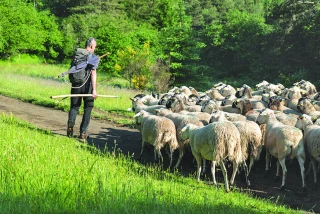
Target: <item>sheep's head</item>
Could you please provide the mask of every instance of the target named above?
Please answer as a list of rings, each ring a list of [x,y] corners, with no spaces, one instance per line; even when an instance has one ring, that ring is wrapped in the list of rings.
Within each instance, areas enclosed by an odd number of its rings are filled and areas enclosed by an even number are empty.
[[[303,130],[308,126],[313,124],[312,118],[308,115],[307,114],[303,114],[299,116],[297,122],[295,126],[296,127],[302,130]]]
[[[211,115],[210,121],[209,121],[210,123],[220,121],[226,121],[227,119],[225,113],[226,112],[221,111],[217,110],[219,111],[214,111]]]
[[[266,124],[270,118],[275,118],[274,111],[270,109],[266,109],[262,111],[259,115],[256,122],[259,124]]]
[[[215,103],[217,102],[213,100],[208,100],[202,104],[201,110],[202,112],[206,112],[210,114],[214,111],[219,110],[219,104]]]
[[[298,100],[297,109],[301,111],[302,112],[306,111],[308,109],[314,110],[313,103],[314,102],[310,99],[306,97],[302,97],[304,98],[301,98]]]
[[[183,140],[188,140],[190,137],[190,129],[195,125],[191,124],[189,124],[185,126],[181,129],[180,133],[182,141]]]

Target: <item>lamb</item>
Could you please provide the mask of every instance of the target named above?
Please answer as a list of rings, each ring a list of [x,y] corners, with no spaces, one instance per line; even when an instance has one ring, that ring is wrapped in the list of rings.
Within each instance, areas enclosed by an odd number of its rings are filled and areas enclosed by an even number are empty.
[[[245,161],[242,164],[244,168],[246,177],[247,185],[250,186],[250,182],[248,178],[255,160],[259,159],[262,148],[262,133],[260,128],[258,124],[252,121],[251,121],[245,120],[247,121],[236,121],[232,122],[237,128],[240,134],[240,139],[242,155]],[[212,119],[210,120],[214,122],[221,121],[227,121],[223,112],[218,112],[214,113],[216,114],[212,114]],[[248,156],[250,157],[249,170],[247,168],[246,162],[245,162],[248,158]]]
[[[240,140],[240,134],[238,130],[231,122],[227,121],[220,122],[214,122],[208,125],[203,127],[199,127],[193,124],[189,124],[184,127],[181,131],[181,138],[185,140],[190,139],[190,144],[192,153],[196,160],[197,164],[197,180],[200,181],[201,165],[203,159],[212,161],[211,170],[214,185],[216,184],[215,173],[215,164],[218,163],[221,167],[224,179],[225,187],[226,192],[229,192],[229,187],[227,171],[225,166],[224,161],[226,157],[233,163],[233,172],[230,180],[230,184],[233,185],[238,166],[243,160],[241,153]]]
[[[212,118],[212,115],[217,113],[219,114],[223,114],[223,115],[227,120],[232,122],[235,121],[245,121],[248,119],[243,115],[235,113],[230,113],[218,110],[219,111],[216,111],[212,112],[211,116]],[[209,123],[212,122],[214,122],[210,120]]]
[[[170,168],[172,164],[172,155],[174,150],[178,148],[178,144],[176,136],[176,131],[174,123],[168,118],[149,114],[148,112],[142,110],[135,115],[136,120],[141,124],[142,145],[140,154],[139,159],[141,158],[144,148],[144,144],[147,142],[153,145],[154,149],[155,161],[156,161],[158,155],[159,160],[162,161],[161,149],[168,144],[170,152],[169,156],[170,162]]]
[[[316,187],[317,185],[317,166],[319,161],[320,163],[320,140],[319,142],[320,136],[320,126],[318,125],[314,125],[310,116],[305,114],[304,114],[299,117],[297,122],[296,127],[304,131],[304,141],[306,152],[311,161],[311,163],[313,167],[314,181],[314,185],[312,186]]]
[[[285,125],[277,120],[272,109],[266,109],[262,111],[257,120],[258,124],[266,124],[265,137],[264,141],[266,150],[266,175],[268,175],[270,171],[269,169],[270,155],[278,159],[277,164],[277,171],[276,178],[280,177],[280,164],[282,168],[282,183],[280,187],[281,189],[285,189],[285,182],[287,173],[287,169],[285,163],[286,158],[292,159],[296,157],[299,163],[302,180],[302,187],[304,191],[306,189],[304,173],[305,152],[303,142],[303,135],[302,131],[295,127],[291,126]]]
[[[181,137],[181,132],[182,128],[188,124],[193,124],[199,127],[203,127],[203,123],[196,117],[191,115],[185,115],[178,113],[174,113],[170,110],[168,109],[163,108],[155,110],[157,115],[160,116],[164,116],[172,120],[175,125],[176,129],[177,139],[179,145],[178,150],[179,148],[179,156],[176,164],[174,168],[178,168],[179,165],[184,155],[186,146],[189,144],[189,140],[182,140]]]

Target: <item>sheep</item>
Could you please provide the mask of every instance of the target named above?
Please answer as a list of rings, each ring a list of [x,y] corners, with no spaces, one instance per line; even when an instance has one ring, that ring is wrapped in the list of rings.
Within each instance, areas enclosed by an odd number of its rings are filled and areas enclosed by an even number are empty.
[[[144,110],[151,113],[154,113],[154,110],[157,109],[161,108],[165,108],[165,106],[161,105],[150,105],[152,106],[145,105],[143,100],[138,98],[130,98],[132,102],[132,107],[131,109],[136,112],[134,113],[136,114],[142,110]]]
[[[221,89],[220,92],[222,96],[227,97],[225,96],[235,95],[236,91],[235,88],[230,85],[227,85]]]
[[[258,117],[260,113],[260,110],[256,110],[252,108],[252,106],[251,101],[247,98],[246,97],[244,98],[238,99],[234,102],[232,106],[235,108],[239,109],[240,113],[241,114],[245,116],[246,116],[247,119],[255,122]]]
[[[229,95],[227,96],[226,96],[224,100],[223,100],[221,105],[224,106],[228,105],[232,105],[233,103],[237,98],[235,95]]]
[[[306,91],[306,92],[309,96],[314,95],[317,93],[317,90],[315,86],[310,82],[305,80],[301,80],[301,81],[294,83],[293,85],[298,87]]]
[[[246,177],[247,185],[250,186],[250,182],[248,178],[255,160],[257,160],[260,158],[260,154],[262,149],[262,133],[260,128],[258,124],[252,121],[251,121],[245,120],[247,121],[236,121],[232,122],[237,128],[240,134],[240,139],[242,155],[244,159],[244,161],[242,164],[244,168]],[[224,113],[220,111],[212,115],[210,122],[225,121],[227,120]],[[248,156],[250,157],[249,167],[248,171],[247,166],[245,160],[247,160]]]
[[[189,124],[184,127],[181,131],[181,138],[185,140],[189,138],[192,153],[196,160],[197,164],[197,180],[200,181],[201,165],[203,159],[212,161],[211,170],[213,182],[216,185],[215,172],[215,164],[218,163],[221,167],[224,179],[225,187],[226,192],[229,192],[229,187],[227,171],[225,166],[224,161],[226,157],[233,163],[233,170],[232,175],[230,180],[230,184],[233,185],[239,163],[241,163],[243,160],[241,153],[240,140],[240,134],[238,130],[231,122],[227,121],[223,121],[219,122],[214,122],[208,125],[203,127],[199,127],[193,124]]]
[[[243,99],[238,99],[234,102],[233,106],[236,108],[240,109],[241,114],[246,116],[247,119],[252,121],[256,122],[257,119],[262,110],[260,109],[253,109],[252,106],[251,102],[249,99],[245,98]],[[279,111],[274,111],[275,117],[276,115],[277,120],[287,125],[295,126],[296,121],[298,116],[296,115],[290,114],[286,114]]]
[[[179,155],[178,159],[174,168],[178,168],[179,165],[184,155],[186,146],[189,144],[189,140],[182,140],[181,137],[181,131],[184,126],[188,124],[193,124],[202,128],[203,124],[197,117],[190,115],[185,115],[178,113],[174,113],[170,110],[168,109],[162,108],[156,110],[156,115],[160,116],[164,116],[172,120],[176,127],[177,139],[179,145],[178,150],[179,148]]]
[[[276,178],[280,177],[280,164],[282,168],[282,183],[280,187],[281,189],[285,189],[285,182],[287,173],[287,169],[285,163],[286,158],[291,158],[289,159],[297,158],[300,166],[300,170],[302,179],[302,185],[303,191],[306,189],[304,173],[305,152],[303,142],[303,135],[302,131],[295,127],[291,126],[285,125],[277,120],[274,114],[274,111],[270,109],[264,109],[261,113],[257,119],[257,123],[262,124],[266,124],[266,130],[264,142],[265,142],[266,154],[266,175],[268,175],[270,171],[269,168],[270,155],[278,159],[277,164],[277,171]]]
[[[208,125],[210,121],[211,117],[212,116],[208,113],[204,112],[193,112],[185,111],[181,111],[178,113],[189,115],[196,116],[203,124],[204,125]]]
[[[217,113],[222,114],[223,114],[223,115],[227,120],[232,122],[235,121],[245,121],[248,119],[243,115],[235,113],[230,113],[218,110],[219,111],[216,111],[212,112],[211,116],[212,118],[212,115]]]
[[[176,136],[176,131],[174,123],[168,118],[149,114],[147,111],[142,110],[134,116],[141,125],[142,146],[139,158],[140,160],[144,149],[144,144],[147,142],[154,146],[154,150],[155,162],[158,156],[160,161],[162,161],[162,157],[161,150],[164,146],[168,145],[170,150],[169,158],[170,160],[170,168],[172,164],[172,155],[174,150],[178,148],[178,144]]]
[[[219,91],[219,90],[214,88],[212,89],[211,89],[205,92],[205,94],[211,98],[212,99],[220,101],[224,100],[225,98]]]
[[[314,103],[311,99],[307,98],[300,98],[297,105],[297,109],[303,113],[313,117],[314,116],[320,116],[320,111],[317,111],[314,104],[312,103]]]
[[[222,102],[221,101],[207,100],[202,105],[201,110],[202,112],[206,112],[210,114],[215,111],[219,110],[231,113],[236,113],[240,114],[240,110],[236,108],[231,105],[221,106]]]
[[[153,105],[157,105],[159,101],[159,99],[156,99],[154,96],[150,95],[145,95],[145,96],[141,98],[142,102],[146,105],[150,106]]]
[[[247,97],[251,102],[253,108],[256,109],[265,109],[267,107],[267,103],[262,100],[262,96],[252,96],[252,90],[248,85],[244,84],[240,89],[238,88],[235,96],[238,98],[240,98]]]
[[[318,125],[314,125],[310,116],[306,114],[302,114],[298,119],[297,124],[296,122],[296,127],[304,131],[304,141],[306,152],[311,161],[312,167],[313,165],[314,183],[314,187],[318,186],[317,185],[317,163],[320,162],[320,140],[319,142],[320,136],[320,126]]]
[[[297,87],[298,86],[294,86],[290,88],[289,88],[287,96],[288,99],[286,99],[285,106],[290,107],[288,108],[292,109],[296,111],[299,111],[297,107],[298,102],[301,97],[302,99],[302,94],[305,94],[305,92],[301,91],[303,90]]]
[[[192,112],[201,112],[201,106],[199,105],[186,105],[184,99],[183,99],[184,97],[180,98],[182,97],[179,95],[174,95],[176,96],[172,96],[168,101],[166,105],[167,108],[171,108],[173,112],[179,112],[183,110],[186,110]]]

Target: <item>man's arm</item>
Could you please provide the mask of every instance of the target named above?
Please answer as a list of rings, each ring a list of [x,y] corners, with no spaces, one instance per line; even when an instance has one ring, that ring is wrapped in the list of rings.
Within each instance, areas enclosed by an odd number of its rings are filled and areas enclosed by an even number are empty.
[[[91,73],[91,80],[93,89],[92,93],[94,98],[98,97],[97,96],[96,85],[97,75],[96,70],[92,70]]]

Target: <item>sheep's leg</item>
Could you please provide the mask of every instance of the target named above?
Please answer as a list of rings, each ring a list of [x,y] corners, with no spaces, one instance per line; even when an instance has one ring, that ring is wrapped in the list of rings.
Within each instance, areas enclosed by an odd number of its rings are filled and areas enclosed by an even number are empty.
[[[181,145],[181,147],[179,147],[179,156],[177,162],[175,166],[175,168],[179,168],[178,167],[184,154],[184,149]]]
[[[234,185],[234,182],[235,178],[239,165],[236,161],[233,161],[233,170],[230,181],[230,185]]]
[[[250,173],[253,165],[254,163],[254,157],[252,156],[250,156],[250,163],[249,164],[248,177]]]
[[[280,164],[279,159],[276,163],[276,169],[277,167],[276,174],[275,179],[273,180],[278,181],[280,180]]]
[[[304,159],[300,156],[298,157],[297,157],[300,168],[300,170],[302,181],[302,188],[304,189],[306,188],[305,179],[305,175],[304,171],[305,173],[304,163],[305,163]]]
[[[140,160],[142,156],[143,151],[144,149],[145,143],[142,139],[142,145],[140,154],[138,159]]]
[[[169,147],[170,151],[170,154],[167,155],[169,155],[170,163],[169,167],[170,169],[172,165],[173,153],[173,149],[170,145]]]
[[[200,178],[201,168],[202,159],[200,155],[199,156],[195,156],[195,157],[197,164],[197,181],[200,182]]]
[[[231,191],[229,190],[228,177],[226,168],[224,163],[222,159],[220,162],[220,164],[223,175],[225,183],[225,188],[226,192],[227,192]]]
[[[266,161],[265,172],[264,177],[268,177],[270,174],[270,156],[271,156],[268,150],[266,150],[266,154],[265,161]]]
[[[314,186],[313,184],[314,188],[316,188],[317,184],[317,172],[318,174],[317,169],[317,165],[316,160],[312,157],[311,156],[311,160],[310,164],[312,164],[313,171],[314,177]]]
[[[203,169],[201,173],[202,176],[205,172],[206,174],[206,161],[207,160],[203,159]]]
[[[252,185],[251,184],[248,177],[249,175],[249,173],[247,165],[245,161],[242,163],[242,165],[244,170],[247,187],[248,186]]]
[[[284,157],[280,159],[279,158],[279,162],[282,168],[282,175],[283,173],[282,177],[282,180],[281,189],[285,189],[285,183],[287,172],[286,166],[285,163],[285,157]]]
[[[216,161],[212,161],[211,164],[211,170],[213,182],[216,186],[217,184],[215,175],[215,171]]]
[[[161,150],[159,149],[154,148],[156,149],[154,149],[155,155],[155,163],[158,156],[159,160],[158,161],[159,164],[163,163],[163,158],[161,152]]]

